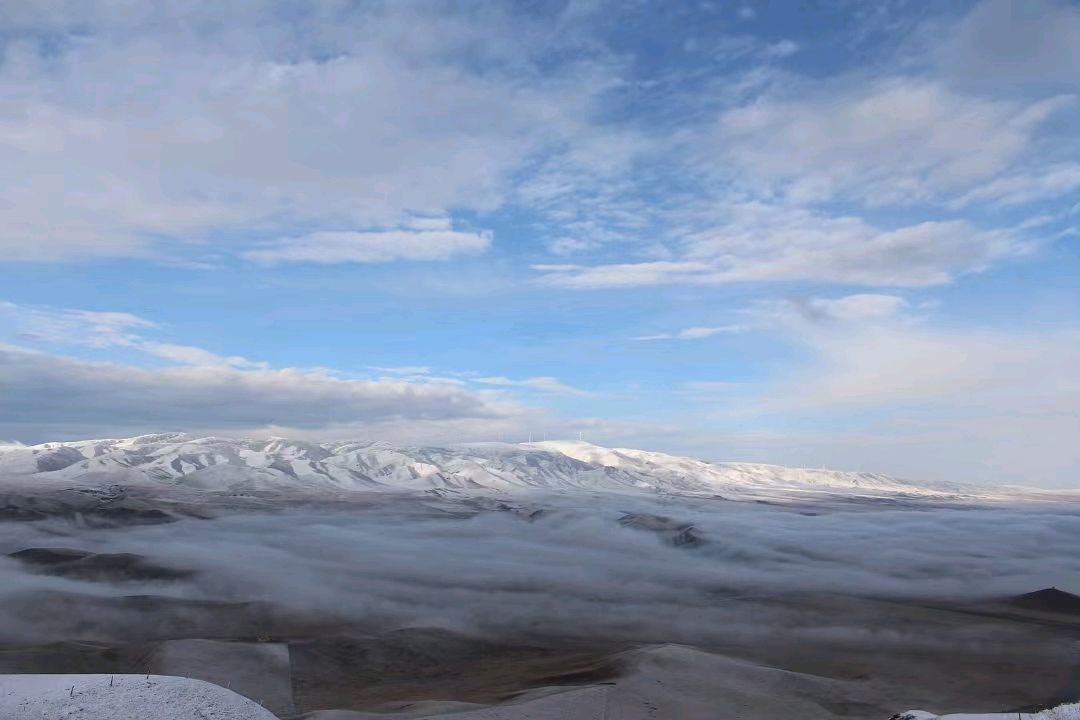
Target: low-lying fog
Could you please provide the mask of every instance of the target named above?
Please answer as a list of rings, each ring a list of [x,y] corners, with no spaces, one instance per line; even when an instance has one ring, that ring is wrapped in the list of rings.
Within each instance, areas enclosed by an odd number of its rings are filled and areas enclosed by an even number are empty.
[[[769,615],[768,602],[735,612],[732,600],[750,595],[764,600],[794,591],[910,598],[985,597],[1026,592],[1048,586],[1080,590],[1080,511],[1068,506],[893,509],[794,509],[724,503],[708,506],[637,500],[557,509],[535,515],[494,510],[456,516],[418,503],[413,510],[396,503],[380,507],[227,514],[210,520],[187,519],[168,524],[92,530],[62,519],[0,523],[0,551],[6,554],[28,548],[63,547],[102,553],[137,553],[162,566],[197,571],[185,580],[102,582],[45,575],[12,558],[0,557],[0,638],[11,641],[42,640],[64,632],[60,620],[24,613],[25,604],[11,601],[39,590],[106,596],[146,594],[231,601],[267,601],[301,611],[377,624],[381,627],[434,626],[463,631],[514,633],[595,634],[634,640],[699,642],[731,632],[734,621],[748,634],[759,624],[799,626],[799,618]],[[620,525],[625,511],[663,515],[695,526],[698,542],[676,547],[667,533]]]

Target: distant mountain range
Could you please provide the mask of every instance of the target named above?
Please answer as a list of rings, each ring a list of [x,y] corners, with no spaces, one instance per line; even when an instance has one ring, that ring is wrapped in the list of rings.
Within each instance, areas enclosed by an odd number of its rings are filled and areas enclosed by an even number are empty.
[[[880,474],[794,468],[752,463],[715,463],[647,451],[601,447],[582,442],[479,443],[429,447],[395,445],[382,442],[347,442],[313,443],[277,438],[251,440],[166,433],[128,438],[0,446],[0,481],[52,488],[59,486],[150,486],[238,494],[291,493],[319,495],[329,492],[363,492],[512,493],[532,491],[621,493],[743,497],[776,492],[950,498],[983,495],[989,490],[975,486],[935,482],[912,482]]]

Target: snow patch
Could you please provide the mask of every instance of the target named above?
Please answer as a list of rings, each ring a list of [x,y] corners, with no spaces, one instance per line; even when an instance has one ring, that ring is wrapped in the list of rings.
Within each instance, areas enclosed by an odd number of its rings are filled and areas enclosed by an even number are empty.
[[[149,675],[0,675],[0,717],[24,720],[55,720],[59,718],[91,720],[277,720],[276,716],[255,702],[214,684],[182,677]]]
[[[890,720],[1080,720],[1080,704],[1066,704],[1055,708],[1033,713],[978,713],[972,714],[968,713],[937,715],[926,711],[914,710],[895,715]]]

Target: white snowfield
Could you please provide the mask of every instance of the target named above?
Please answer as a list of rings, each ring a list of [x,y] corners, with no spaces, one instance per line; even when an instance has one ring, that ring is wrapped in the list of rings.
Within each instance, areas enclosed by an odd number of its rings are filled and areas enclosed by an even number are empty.
[[[200,438],[174,433],[127,438],[42,444],[33,446],[0,446],[0,480],[46,487],[137,485],[228,493],[288,492],[313,495],[353,491],[389,491],[508,492],[532,490],[742,496],[781,489],[792,492],[947,498],[988,494],[986,488],[950,483],[912,482],[874,473],[846,472],[745,463],[716,463],[646,451],[598,447],[584,442],[480,443],[435,447],[397,446],[382,442],[309,443],[278,438],[251,440],[211,437]]]
[[[1080,704],[1069,704],[1035,713],[970,714],[966,713],[957,714],[937,715],[923,711],[910,711],[898,714],[891,720],[1080,720]]]
[[[7,720],[276,720],[276,716],[255,702],[217,685],[187,678],[152,675],[90,675],[0,675],[0,718]]]

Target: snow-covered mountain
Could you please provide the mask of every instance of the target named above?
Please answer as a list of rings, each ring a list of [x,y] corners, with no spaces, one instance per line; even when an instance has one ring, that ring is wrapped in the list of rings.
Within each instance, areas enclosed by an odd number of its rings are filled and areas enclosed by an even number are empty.
[[[28,482],[46,487],[75,486],[145,485],[231,493],[363,491],[408,491],[509,492],[531,490],[739,496],[776,491],[941,497],[977,493],[973,487],[939,483],[914,483],[878,474],[790,468],[750,463],[715,463],[640,450],[604,448],[582,442],[480,443],[433,447],[397,446],[382,442],[311,443],[277,438],[250,440],[169,433],[118,439],[0,446],[0,480]]]

